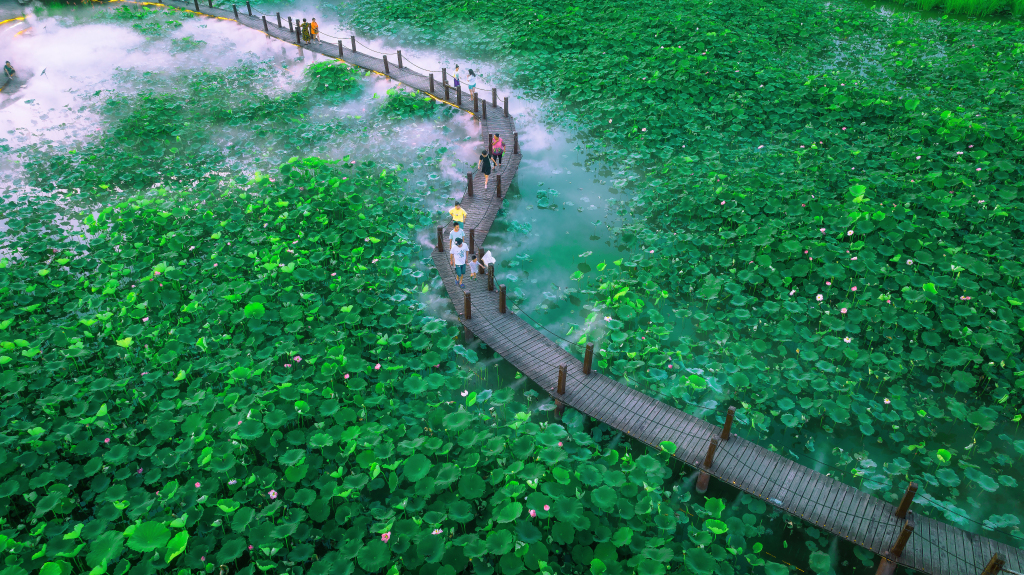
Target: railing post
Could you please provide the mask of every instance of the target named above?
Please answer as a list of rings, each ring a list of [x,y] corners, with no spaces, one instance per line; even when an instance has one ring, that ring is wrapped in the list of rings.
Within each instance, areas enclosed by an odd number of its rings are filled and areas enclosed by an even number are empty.
[[[518,154],[520,153],[518,137],[518,133],[517,132],[513,132],[513,152],[514,154]]]
[[[296,40],[298,45],[301,46],[301,26],[296,19],[296,25],[294,29],[295,34],[296,36]]]
[[[208,4],[209,8],[213,8],[212,4],[212,0],[208,0]]]
[[[493,154],[493,134],[488,133],[488,154],[489,156]]]
[[[449,86],[446,82],[443,82],[445,96],[444,97],[445,101],[450,101],[450,95],[449,91],[450,87]]]
[[[457,102],[457,106],[461,108],[462,104],[462,96],[461,85],[456,91]]]
[[[389,70],[389,66],[388,62],[387,57],[386,55],[383,55],[383,61],[385,74],[388,75],[390,74]]]
[[[441,74],[442,72],[442,83],[443,85],[447,85],[447,77],[446,68],[442,67]]]
[[[472,320],[471,305],[471,296],[470,292],[464,292],[464,316],[466,320]]]
[[[403,62],[401,50],[397,50],[398,68],[401,69],[403,68]]]
[[[894,575],[897,565],[896,560],[900,557],[910,537],[913,533],[915,527],[913,519],[913,514],[910,514],[904,524],[902,530],[890,551],[882,556],[877,570],[875,575]]]
[[[289,29],[290,32],[295,30],[294,29],[293,27],[292,18],[291,17],[288,17]]]
[[[497,91],[496,87],[492,89],[492,106],[497,107]]]
[[[338,42],[339,53],[339,57],[342,58],[344,57],[344,53],[342,40],[339,39]]]
[[[277,19],[277,24],[279,28],[282,28],[282,20],[280,12],[278,12],[276,13]]]
[[[503,101],[504,115],[506,117],[510,116],[509,115],[508,109],[509,99],[508,97],[504,97]]]
[[[500,284],[499,289],[499,313],[503,314],[507,312],[506,303],[506,284]]]
[[[444,252],[443,239],[443,229],[440,225],[437,228],[437,252]]]
[[[252,11],[250,2],[247,0],[246,3],[246,5],[248,13],[249,16],[252,17]]]
[[[586,344],[585,354],[583,364],[583,374],[588,375],[591,373],[593,357],[594,345],[591,341]]]
[[[434,81],[434,77],[433,73],[429,73],[429,86],[431,94],[433,94],[435,90]]]
[[[911,482],[907,488],[903,497],[895,514],[895,517],[901,519],[905,518],[918,488],[918,484],[915,482]]]
[[[482,101],[482,119],[486,120],[487,118],[487,105],[486,101]]]
[[[727,414],[726,421],[721,434],[721,439],[724,441],[729,439],[731,435],[731,428],[733,421],[734,416],[736,409],[733,405],[728,408]]]
[[[564,395],[565,391],[566,382],[567,376],[567,366],[563,364],[558,366],[557,394]]]
[[[987,565],[981,574],[982,575],[996,575],[1001,572],[1006,561],[1005,555],[997,552],[992,557]]]
[[[356,43],[356,38],[353,33],[353,36],[351,36],[351,40],[352,52],[355,53],[357,52]]]
[[[469,252],[471,255],[475,253],[475,228],[471,228],[469,231]]]
[[[497,195],[498,199],[502,199],[502,185],[501,174],[497,174],[496,176],[497,184]]]
[[[234,5],[232,5],[236,22],[240,21],[239,20],[237,5],[232,4]]]
[[[473,110],[474,114],[475,114],[479,113],[478,100],[478,93],[473,93]]]
[[[269,30],[267,21],[266,16],[262,16],[263,25],[265,32],[265,33],[269,35]]]
[[[473,173],[467,173],[467,197],[473,197]]]
[[[706,470],[712,467],[714,455],[719,443],[719,437],[713,435],[710,440],[709,446],[703,462],[703,466],[696,483],[696,491],[702,494],[707,491],[710,479],[710,475]]]
[[[194,0],[195,11],[200,12],[199,3],[198,5],[198,0]]]
[[[494,267],[493,265],[488,265],[487,269],[488,279],[488,291],[492,292],[495,290]]]

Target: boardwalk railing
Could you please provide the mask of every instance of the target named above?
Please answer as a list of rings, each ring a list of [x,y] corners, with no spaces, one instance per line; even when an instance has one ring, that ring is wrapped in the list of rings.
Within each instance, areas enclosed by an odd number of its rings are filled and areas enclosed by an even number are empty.
[[[712,476],[767,503],[880,555],[879,574],[892,574],[897,564],[934,575],[989,575],[1024,572],[1024,554],[1021,550],[914,513],[911,509],[918,485],[911,483],[898,507],[746,440],[731,432],[734,407],[728,410],[722,429],[592,370],[594,346],[588,343],[582,363],[511,311],[506,302],[506,285],[496,285],[492,267],[486,277],[466,281],[464,289],[456,282],[447,247],[449,225],[438,228],[433,260],[463,325],[555,398],[559,406],[571,406],[658,450],[667,441],[676,446],[675,457],[698,470],[697,491],[705,491]],[[471,251],[480,252],[521,160],[514,120],[508,113],[508,98],[499,99],[497,92],[471,95],[449,84],[447,70],[425,70],[411,63],[400,52],[380,53],[363,46],[354,37],[304,42],[293,18],[280,15],[256,14],[248,3],[241,12],[235,4],[230,11],[212,7],[212,0],[202,7],[199,0],[184,1],[168,0],[163,4],[233,21],[307,49],[385,75],[478,117],[489,148],[490,134],[512,137],[513,147],[504,165],[494,171],[494,183],[485,189],[483,174],[467,173],[466,191],[460,202],[468,214],[465,223]],[[408,64],[423,70],[427,75],[409,69]]]

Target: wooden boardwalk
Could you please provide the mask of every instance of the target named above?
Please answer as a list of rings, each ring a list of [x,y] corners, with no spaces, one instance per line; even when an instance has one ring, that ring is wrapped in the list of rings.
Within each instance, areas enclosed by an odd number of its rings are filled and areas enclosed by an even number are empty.
[[[722,435],[722,429],[596,372],[585,375],[581,362],[512,312],[499,313],[499,291],[489,291],[486,275],[466,280],[462,289],[455,280],[447,251],[434,250],[433,259],[456,310],[469,330],[558,400],[657,449],[664,440],[677,445],[676,458],[784,511],[883,556],[888,554],[904,533],[905,545],[900,556],[888,556],[896,563],[921,572],[940,575],[995,575],[985,569],[997,552],[1005,559],[1005,570],[1024,572],[1024,553],[1020,550],[936,520],[910,513],[905,520],[896,518],[897,507],[733,434],[719,443],[712,465],[702,466],[711,438]],[[490,187],[484,191],[482,174],[472,174],[474,194],[462,196],[462,207],[467,210],[466,241],[473,229],[475,252],[483,254],[486,237],[519,166],[521,155],[512,153],[513,117],[506,116],[499,100],[497,106],[480,101],[487,108],[478,110],[483,134],[500,133],[507,143],[505,166],[492,172]],[[445,93],[438,76],[432,91],[428,77],[390,61],[387,72],[381,56],[351,50],[351,43],[344,47],[344,62],[383,74],[444,101]],[[336,59],[340,56],[337,44],[317,40],[302,47]],[[276,17],[267,20],[269,35],[295,44],[295,33],[277,26]],[[249,16],[244,5],[238,9],[238,23],[263,31],[263,19]],[[199,13],[234,20],[234,11],[199,6]],[[565,394],[557,394],[559,365],[567,368]],[[473,113],[473,99],[463,91],[461,109]],[[194,10],[197,4],[172,0],[164,4]],[[470,319],[465,317],[464,300],[466,292],[471,296]],[[497,174],[502,175],[500,198],[496,188]],[[450,89],[448,102],[457,100],[456,92]],[[445,248],[450,224],[443,230]]]

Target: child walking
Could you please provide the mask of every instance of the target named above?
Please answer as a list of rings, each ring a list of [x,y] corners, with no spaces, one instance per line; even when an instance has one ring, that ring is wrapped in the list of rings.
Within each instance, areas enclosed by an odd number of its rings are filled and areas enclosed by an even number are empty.
[[[472,254],[472,259],[469,263],[469,268],[472,279],[476,277],[480,267],[480,264],[478,260],[478,256],[476,254]]]

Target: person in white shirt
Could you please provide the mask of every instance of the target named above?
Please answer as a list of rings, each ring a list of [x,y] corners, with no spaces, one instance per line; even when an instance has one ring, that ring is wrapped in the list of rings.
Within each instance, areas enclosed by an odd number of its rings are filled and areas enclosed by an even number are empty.
[[[452,230],[449,234],[449,252],[453,248],[456,239],[463,239],[463,242],[465,237],[465,233],[461,226],[459,222],[455,222]]]
[[[462,238],[455,239],[455,244],[450,253],[451,262],[455,269],[456,278],[460,287],[463,287],[463,277],[465,274],[468,251],[468,247],[464,245]]]

